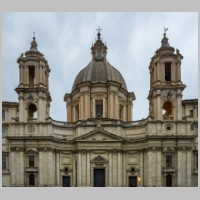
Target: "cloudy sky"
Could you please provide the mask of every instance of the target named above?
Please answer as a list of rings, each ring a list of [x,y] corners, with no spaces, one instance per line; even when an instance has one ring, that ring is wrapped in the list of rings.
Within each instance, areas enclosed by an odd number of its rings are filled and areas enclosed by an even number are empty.
[[[184,58],[182,61],[182,81],[187,86],[183,93],[183,99],[190,99],[198,97],[198,17],[197,13],[183,13],[179,12],[175,13],[152,13],[133,12],[121,13],[97,13],[93,12],[87,13],[79,13],[3,13],[2,42],[3,42],[2,51],[3,60],[2,73],[2,101],[18,101],[18,97],[14,89],[19,85],[19,78],[18,65],[16,61],[20,54],[25,52],[30,49],[30,45],[33,36],[33,32],[35,32],[38,48],[45,56],[48,61],[51,71],[49,81],[52,100],[51,105],[51,117],[56,120],[66,121],[66,106],[63,100],[65,93],[70,93],[75,78],[79,71],[87,65],[91,59],[91,45],[95,40],[97,32],[96,30],[99,25],[102,29],[102,40],[107,43],[108,51],[107,58],[109,62],[119,70],[125,79],[129,92],[134,92],[136,96],[133,108],[133,120],[139,120],[148,116],[148,102],[147,98],[149,90],[149,64],[154,53],[160,46],[164,31],[163,26],[168,27],[167,36],[169,39],[169,44],[176,49],[179,49]]]

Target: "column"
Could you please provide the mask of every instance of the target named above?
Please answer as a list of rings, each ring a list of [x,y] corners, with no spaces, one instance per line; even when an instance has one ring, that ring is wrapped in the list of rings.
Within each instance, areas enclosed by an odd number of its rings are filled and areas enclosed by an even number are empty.
[[[157,166],[156,164],[157,169],[157,173],[156,178],[157,176],[156,184],[157,186],[161,186],[161,179],[162,171],[161,173],[162,168],[161,157],[161,152],[159,151],[155,152],[157,153]]]
[[[176,81],[176,63],[172,62],[171,67],[171,79],[172,81]]]
[[[116,91],[115,96],[115,103],[114,101],[115,107],[115,118],[118,119],[119,119],[119,112],[118,99],[118,95]]]
[[[105,98],[103,98],[103,117],[106,117],[106,107]]]
[[[82,166],[81,168],[82,165],[81,152],[79,152],[78,157],[78,161],[77,165],[78,169],[78,175],[77,173],[78,179],[78,185],[77,183],[78,187],[81,187],[82,185]]]
[[[43,169],[42,160],[42,153],[43,152],[39,151],[38,156],[38,169],[39,173],[38,182],[38,186],[42,186],[43,184],[43,176],[42,178],[43,174],[42,169]]]
[[[179,149],[178,153],[177,157],[178,155],[178,161],[177,166],[178,164],[178,178],[177,176],[178,179],[177,186],[180,186],[178,187],[182,186],[182,153]]]
[[[127,186],[126,181],[126,153],[124,150],[123,155],[123,186]]]
[[[187,185],[185,186],[190,187],[192,186],[192,179],[191,181],[192,173],[192,167],[191,169],[192,162],[192,158],[191,160],[192,156],[192,151],[189,150],[186,152],[187,156],[186,154],[187,158],[186,159],[187,163],[186,161],[187,165],[187,174],[186,172],[187,176]]]
[[[97,117],[95,116],[96,114],[95,103],[95,99],[93,97],[92,102],[92,114],[93,118]]]
[[[144,168],[143,163],[143,153],[144,152],[140,151],[140,162],[139,166],[140,174],[140,182],[138,186],[143,186],[144,185],[143,180],[143,172]]]
[[[57,186],[61,186],[60,183],[60,152],[57,151],[56,154],[56,172]]]
[[[23,97],[21,97],[21,93],[20,92],[19,101],[19,122],[23,122],[24,120],[24,114],[25,108],[23,106]]]
[[[147,186],[152,186],[152,171],[151,162],[152,152],[150,151],[146,154],[148,155],[147,160],[148,158],[148,172],[147,176],[148,176]]]
[[[182,121],[182,95],[180,90],[176,91],[178,92],[177,97],[177,108],[176,110],[177,114],[177,119],[178,121]]]
[[[112,153],[110,150],[109,155],[109,186],[112,186],[112,171],[113,173],[112,166]]]
[[[161,110],[162,112],[161,103],[160,94],[160,90],[157,90],[157,110],[156,108],[157,112],[157,120],[161,120]]]
[[[121,152],[118,152],[118,186],[122,186],[122,163],[121,156]]]
[[[84,115],[84,106],[83,101],[84,103],[83,99],[83,95],[81,93],[80,100],[80,110],[79,111],[80,119],[83,119],[84,118],[83,113]]]
[[[40,64],[39,73],[39,78],[41,84],[42,82],[42,66]]]
[[[180,81],[181,81],[181,74],[180,67],[181,63],[179,61],[177,64],[177,80]]]
[[[90,179],[90,153],[88,150],[87,155],[87,186],[91,186]]]
[[[113,118],[113,104],[114,106],[113,102],[114,104],[113,99],[113,95],[111,91],[110,96],[110,117]]]

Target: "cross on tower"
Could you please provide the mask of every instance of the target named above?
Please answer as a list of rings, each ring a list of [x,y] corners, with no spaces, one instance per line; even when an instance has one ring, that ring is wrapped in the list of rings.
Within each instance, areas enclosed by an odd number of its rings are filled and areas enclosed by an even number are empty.
[[[102,30],[99,26],[96,30],[100,33],[101,29]]]

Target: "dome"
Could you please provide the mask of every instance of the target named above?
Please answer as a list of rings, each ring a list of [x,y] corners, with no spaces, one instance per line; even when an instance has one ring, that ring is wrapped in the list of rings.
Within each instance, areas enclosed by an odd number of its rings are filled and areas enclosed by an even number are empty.
[[[84,68],[80,71],[76,77],[73,85],[72,90],[73,92],[77,87],[77,85],[82,83],[84,82],[99,83],[105,83],[109,81],[116,82],[120,84],[121,84],[122,88],[126,90],[127,90],[127,87],[123,77],[119,71],[108,62],[104,60],[99,61],[93,60]]]

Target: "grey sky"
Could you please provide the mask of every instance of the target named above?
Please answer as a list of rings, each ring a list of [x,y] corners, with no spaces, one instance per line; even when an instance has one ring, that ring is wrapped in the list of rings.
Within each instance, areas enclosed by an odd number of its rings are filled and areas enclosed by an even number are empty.
[[[66,106],[63,100],[65,93],[70,93],[73,82],[78,72],[90,62],[91,58],[91,52],[90,48],[96,37],[96,30],[99,25],[102,29],[102,39],[106,42],[108,49],[107,60],[121,72],[126,82],[129,92],[134,92],[136,96],[133,107],[133,120],[138,120],[147,117],[148,113],[148,102],[147,98],[149,90],[149,63],[155,52],[160,46],[163,35],[163,26],[168,27],[167,36],[169,39],[169,44],[175,48],[179,49],[184,58],[182,61],[182,80],[187,86],[183,94],[183,99],[190,99],[198,97],[198,17],[197,13],[171,13],[136,13],[132,12],[122,13],[95,13],[92,12],[88,13],[3,13],[3,26],[2,30],[3,36],[2,40],[3,44],[2,49],[3,62],[2,71],[2,96],[3,101],[18,101],[16,92],[13,90],[18,86],[19,80],[18,64],[15,62],[22,52],[29,50],[34,30],[36,33],[36,40],[38,44],[38,48],[45,56],[48,61],[51,71],[49,81],[52,100],[51,105],[51,117],[56,120],[66,121]]]

